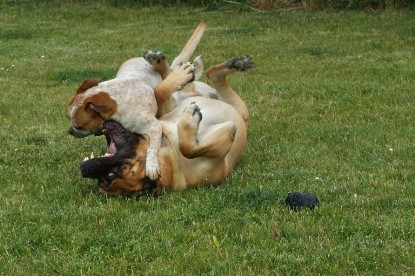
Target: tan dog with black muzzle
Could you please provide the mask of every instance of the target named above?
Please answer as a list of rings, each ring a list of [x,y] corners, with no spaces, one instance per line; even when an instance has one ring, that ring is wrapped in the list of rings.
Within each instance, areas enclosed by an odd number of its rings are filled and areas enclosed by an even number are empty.
[[[193,186],[218,184],[231,172],[239,160],[246,144],[248,116],[248,110],[244,102],[227,83],[227,76],[231,73],[238,71],[244,71],[253,67],[254,63],[249,56],[239,56],[227,62],[210,67],[205,74],[213,84],[213,88],[203,83],[196,81],[184,89],[189,89],[196,93],[206,94],[215,93],[218,99],[198,96],[186,98],[178,101],[173,95],[174,90],[165,88],[164,95],[158,95],[159,105],[167,111],[158,118],[163,131],[162,144],[157,156],[160,166],[160,177],[157,181],[149,179],[145,174],[146,160],[146,148],[149,142],[147,137],[134,134],[126,130],[122,125],[115,121],[106,121],[104,127],[109,153],[102,157],[84,160],[80,165],[83,177],[98,179],[100,191],[108,195],[160,195],[164,188],[176,191],[184,190]],[[168,70],[168,65],[163,68]]]
[[[160,123],[156,118],[158,108],[155,95],[164,94],[165,89],[176,91],[182,89],[184,85],[194,80],[195,76],[195,66],[188,61],[198,44],[204,32],[206,24],[202,21],[197,28],[179,55],[172,64],[172,68],[157,70],[157,64],[149,64],[160,62],[153,59],[151,53],[147,53],[144,58],[134,58],[126,61],[120,68],[115,78],[101,83],[96,79],[90,79],[83,82],[69,103],[68,116],[71,122],[70,134],[79,138],[94,134],[100,133],[104,122],[111,119],[119,122],[128,130],[137,134],[146,135],[149,141],[146,153],[147,157],[145,173],[151,180],[158,179],[160,172],[159,164],[157,157],[161,142],[162,134],[162,128]],[[160,66],[166,66],[162,60]],[[201,64],[196,66],[201,67]]]

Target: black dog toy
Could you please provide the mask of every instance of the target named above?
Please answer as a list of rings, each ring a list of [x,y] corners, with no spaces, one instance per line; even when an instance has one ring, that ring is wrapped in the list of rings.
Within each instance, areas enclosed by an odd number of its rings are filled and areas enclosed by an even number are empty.
[[[316,196],[310,193],[306,193],[292,192],[293,193],[289,193],[285,201],[286,205],[292,210],[296,211],[302,207],[311,209],[312,210],[317,206],[319,205],[319,201]]]

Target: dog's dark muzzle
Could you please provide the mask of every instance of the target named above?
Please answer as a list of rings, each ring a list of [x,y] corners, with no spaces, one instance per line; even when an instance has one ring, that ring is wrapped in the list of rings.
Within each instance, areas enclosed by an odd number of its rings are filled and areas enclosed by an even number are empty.
[[[98,136],[103,135],[102,130],[103,129],[100,129],[94,132],[88,133],[90,132],[85,132],[76,128],[72,126],[71,126],[68,131],[69,134],[77,138],[83,138],[88,136],[92,134],[96,136]]]

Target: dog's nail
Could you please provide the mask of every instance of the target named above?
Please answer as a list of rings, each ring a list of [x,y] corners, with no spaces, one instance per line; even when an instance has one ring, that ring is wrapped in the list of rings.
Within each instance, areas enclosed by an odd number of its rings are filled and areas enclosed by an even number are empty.
[[[93,152],[91,152],[91,154],[90,158],[93,159],[94,157]]]
[[[89,159],[90,158],[86,157],[82,160],[84,161],[88,161]]]

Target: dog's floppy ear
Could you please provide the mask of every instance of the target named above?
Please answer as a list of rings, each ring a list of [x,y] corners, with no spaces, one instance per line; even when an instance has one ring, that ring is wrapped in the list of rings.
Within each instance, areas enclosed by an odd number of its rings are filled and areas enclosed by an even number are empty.
[[[86,80],[80,85],[75,94],[71,99],[68,104],[69,106],[72,105],[75,100],[79,94],[83,93],[89,89],[93,87],[98,85],[99,83],[99,79],[95,78],[91,78],[93,79],[88,79]]]
[[[86,108],[91,110],[99,114],[102,119],[107,120],[109,119],[116,113],[117,109],[117,103],[105,92],[100,92],[86,99],[85,102]]]
[[[99,83],[99,79],[95,78],[91,78],[86,80],[81,84],[76,92],[76,94],[82,93],[93,87],[98,85]]]

